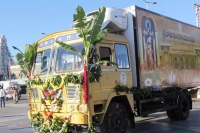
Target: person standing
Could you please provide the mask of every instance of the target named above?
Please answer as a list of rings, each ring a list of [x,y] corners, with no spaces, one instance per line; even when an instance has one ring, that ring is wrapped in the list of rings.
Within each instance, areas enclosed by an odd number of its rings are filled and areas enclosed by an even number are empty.
[[[5,101],[6,91],[2,88],[4,87],[0,86],[0,104],[2,109],[2,102],[4,107],[5,107]]]
[[[14,87],[12,88],[13,92],[13,100],[15,104],[18,102],[18,91],[16,87]]]

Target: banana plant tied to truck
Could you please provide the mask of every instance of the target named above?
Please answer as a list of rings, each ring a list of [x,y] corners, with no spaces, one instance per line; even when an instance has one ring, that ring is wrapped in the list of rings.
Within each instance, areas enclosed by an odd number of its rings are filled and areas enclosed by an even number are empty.
[[[35,132],[60,132],[58,133],[83,131],[85,126],[91,132],[95,132],[95,126],[99,126],[102,133],[126,133],[129,120],[131,128],[135,126],[135,116],[143,116],[160,111],[165,111],[170,119],[177,120],[186,120],[192,107],[191,94],[197,91],[200,81],[198,59],[199,47],[197,34],[200,32],[199,28],[190,25],[155,13],[136,6],[131,6],[124,9],[110,8],[101,7],[96,11],[86,14],[80,5],[76,10],[77,14],[74,14],[74,26],[72,29],[53,33],[46,36],[36,42],[37,52],[31,78],[28,84],[29,88],[28,92],[29,104],[28,116]]]

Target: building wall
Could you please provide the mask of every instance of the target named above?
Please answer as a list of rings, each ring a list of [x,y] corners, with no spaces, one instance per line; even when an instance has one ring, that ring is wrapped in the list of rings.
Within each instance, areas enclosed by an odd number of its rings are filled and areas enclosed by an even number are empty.
[[[12,65],[11,67],[10,65],[11,73],[11,79],[23,79],[27,79],[27,73],[23,70],[21,69],[19,65]],[[15,74],[15,78],[14,77]]]

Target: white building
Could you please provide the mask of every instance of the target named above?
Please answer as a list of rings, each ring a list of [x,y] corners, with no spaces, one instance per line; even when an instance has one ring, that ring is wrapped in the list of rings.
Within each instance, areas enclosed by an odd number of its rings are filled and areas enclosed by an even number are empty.
[[[9,76],[9,62],[10,52],[7,45],[7,40],[4,35],[0,35],[0,79],[7,79]]]

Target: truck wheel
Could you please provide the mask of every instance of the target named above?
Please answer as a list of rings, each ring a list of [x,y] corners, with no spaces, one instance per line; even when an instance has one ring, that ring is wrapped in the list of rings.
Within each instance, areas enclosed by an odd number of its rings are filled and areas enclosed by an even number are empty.
[[[113,104],[112,102],[110,106],[109,106],[107,111],[104,117],[104,119],[100,126],[101,133],[125,133],[127,128],[128,122],[128,115],[126,110],[122,104],[120,103],[118,103],[114,102]]]
[[[174,120],[175,116],[174,118],[174,114],[173,109],[169,109],[171,110],[167,110],[166,112],[169,119]]]
[[[147,114],[143,115],[140,117],[147,117],[149,115]]]
[[[185,96],[185,97],[180,98],[178,103],[178,107],[174,109],[174,116],[175,118],[173,119],[178,120],[186,120],[188,118],[190,110],[190,106],[188,97]]]

